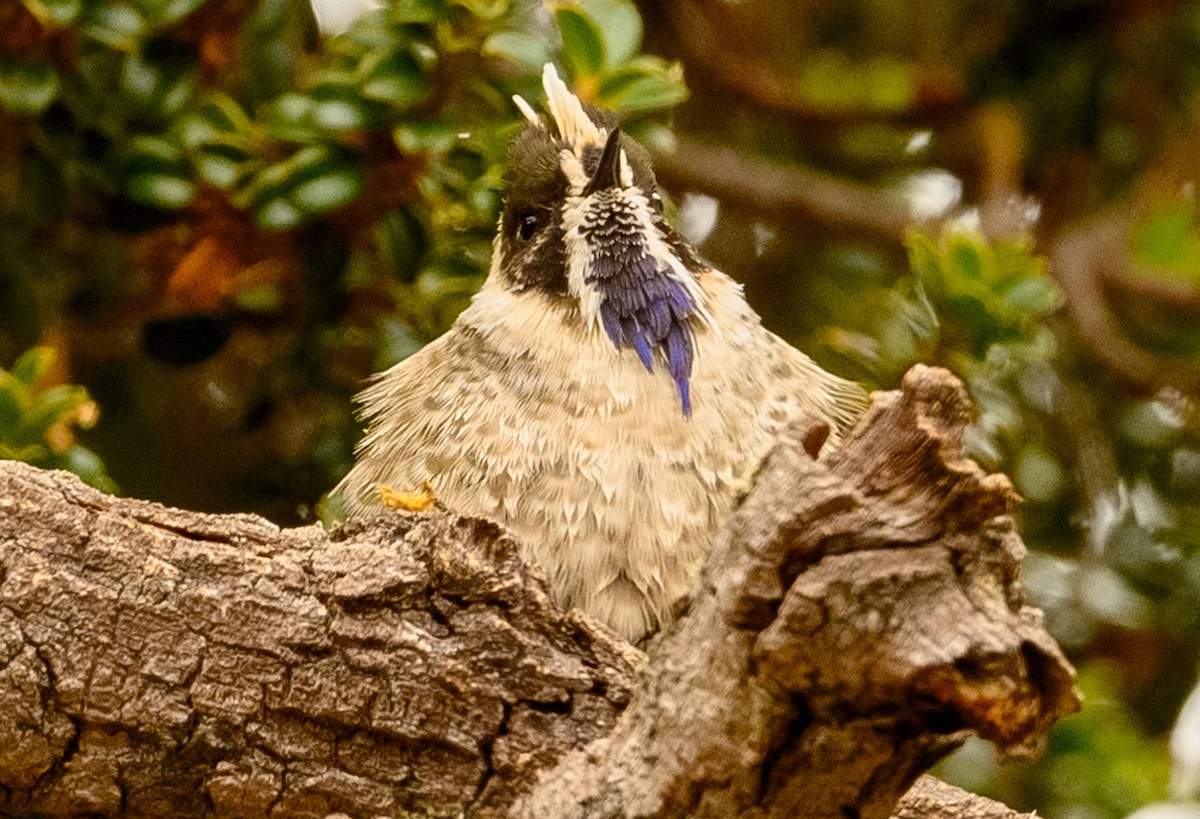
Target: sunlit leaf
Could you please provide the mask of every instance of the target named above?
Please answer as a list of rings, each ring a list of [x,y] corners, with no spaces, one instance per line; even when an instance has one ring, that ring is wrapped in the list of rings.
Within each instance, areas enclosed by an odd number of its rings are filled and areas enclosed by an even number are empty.
[[[82,0],[24,0],[24,5],[39,19],[52,26],[64,26],[75,21],[82,8]]]
[[[510,5],[509,0],[458,0],[458,2],[476,16],[485,20],[495,20],[508,11]]]
[[[457,131],[441,123],[425,123],[413,122],[398,126],[392,133],[397,146],[406,153],[412,154],[433,151],[446,151],[458,140]]]
[[[602,32],[591,18],[576,7],[564,5],[559,5],[554,9],[555,19],[561,33],[563,44],[563,58],[570,67],[572,76],[576,81],[597,75],[605,65],[605,52]]]
[[[167,209],[178,209],[190,204],[196,194],[196,187],[191,180],[183,176],[160,173],[141,173],[129,178],[126,189],[127,194],[133,201],[152,206]]]
[[[141,9],[147,18],[159,26],[165,26],[176,22],[200,8],[208,0],[140,0]]]
[[[1004,296],[1004,302],[1010,308],[1025,316],[1032,317],[1043,315],[1052,311],[1059,305],[1059,291],[1048,278],[1041,277],[1023,280],[1011,288]]]
[[[34,347],[22,354],[13,365],[9,372],[18,382],[27,387],[32,387],[47,373],[55,358],[55,351],[49,347]]]
[[[548,61],[550,53],[549,45],[545,39],[523,31],[506,30],[494,33],[485,40],[481,50],[484,55],[506,59],[518,65],[531,70],[538,70]]]
[[[32,116],[39,114],[49,106],[57,96],[59,89],[59,77],[54,67],[45,63],[0,61],[0,106],[17,115]]]
[[[981,242],[974,235],[962,232],[955,232],[947,240],[946,262],[948,266],[945,270],[946,280],[954,287],[956,278],[979,280],[984,277],[984,252]]]
[[[197,157],[195,161],[197,171],[201,178],[213,186],[224,189],[231,187],[237,181],[241,168],[241,163],[214,153],[206,152]]]
[[[864,97],[867,107],[872,110],[896,112],[902,112],[910,108],[916,99],[917,85],[912,66],[885,56],[868,61],[860,76],[861,86],[864,90]]]
[[[408,106],[420,101],[429,93],[429,87],[422,67],[410,52],[398,51],[373,65],[361,84],[361,92],[366,97],[399,106]]]
[[[50,426],[63,420],[65,416],[90,400],[87,391],[81,386],[62,384],[52,386],[35,394],[34,399],[26,409],[21,425],[25,431],[35,437],[40,438]]]
[[[412,23],[426,23],[435,21],[445,13],[446,2],[442,0],[391,0],[387,5],[389,17],[399,22]]]
[[[595,28],[600,31],[603,41],[604,67],[612,68],[633,56],[637,51],[641,43],[642,33],[642,22],[640,14],[634,4],[628,0],[581,0],[579,7],[594,23]]]
[[[687,89],[683,84],[660,75],[648,75],[636,79],[626,84],[617,93],[603,97],[603,101],[612,108],[626,112],[633,112],[651,110],[668,107],[682,102],[687,96]]]
[[[256,223],[263,228],[274,230],[283,230],[298,226],[303,220],[305,215],[303,211],[285,198],[275,198],[267,202],[256,211]]]
[[[311,116],[314,123],[332,131],[343,131],[364,128],[369,122],[368,114],[364,106],[352,98],[334,98],[319,100],[314,105]]]
[[[86,483],[98,490],[109,493],[115,493],[118,489],[117,485],[107,473],[103,462],[93,451],[81,446],[75,446],[63,454],[62,467],[77,475]]]
[[[89,36],[102,43],[120,50],[132,50],[145,31],[145,23],[136,9],[128,5],[104,3],[88,7],[88,13],[84,28]]]
[[[1141,264],[1149,268],[1147,273],[1165,275],[1195,281],[1200,278],[1200,231],[1197,227],[1197,211],[1195,203],[1184,199],[1179,199],[1160,206],[1135,230],[1132,241],[1132,250],[1135,257]]]
[[[341,169],[326,173],[304,182],[293,189],[290,195],[291,201],[300,208],[310,213],[320,213],[330,210],[353,200],[361,192],[363,179],[359,172],[352,169]]]

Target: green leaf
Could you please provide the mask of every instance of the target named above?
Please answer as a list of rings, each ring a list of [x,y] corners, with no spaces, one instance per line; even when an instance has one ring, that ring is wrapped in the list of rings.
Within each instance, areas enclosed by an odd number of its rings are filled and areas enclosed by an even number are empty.
[[[273,230],[284,230],[294,227],[302,222],[304,218],[304,213],[287,199],[277,198],[268,201],[256,211],[256,222],[260,227]]]
[[[580,0],[580,9],[593,21],[595,28],[600,31],[603,42],[604,66],[611,69],[632,57],[638,52],[642,37],[642,19],[635,5],[627,0]]]
[[[226,189],[232,187],[240,176],[242,163],[213,152],[205,152],[196,158],[195,163],[197,172],[202,179],[217,188]]]
[[[165,137],[145,135],[130,139],[129,152],[133,162],[144,161],[158,166],[178,164],[183,156],[180,146],[173,140]]]
[[[235,301],[239,308],[254,313],[270,313],[278,311],[282,303],[281,296],[278,287],[272,284],[265,284],[238,292],[235,297]]]
[[[399,125],[393,132],[393,137],[397,146],[401,151],[410,154],[445,151],[450,149],[457,139],[457,131],[444,123],[436,122],[416,122]]]
[[[1026,499],[1038,503],[1049,503],[1062,492],[1065,482],[1065,476],[1057,460],[1048,452],[1035,443],[1022,448],[1015,465],[1013,477],[1017,488]]]
[[[986,248],[979,239],[967,233],[955,232],[948,237],[945,259],[946,263],[945,272],[947,283],[955,290],[956,278],[979,280],[984,277],[984,255]]]
[[[59,77],[53,66],[44,63],[28,62],[0,62],[0,105],[11,113],[22,116],[36,116],[46,109],[57,96],[59,89]]]
[[[385,214],[376,222],[374,231],[375,241],[383,259],[387,260],[394,276],[402,282],[409,284],[415,281],[421,259],[428,249],[429,242],[421,221],[409,211],[401,209]]]
[[[200,8],[208,0],[142,0],[141,5],[146,17],[158,26],[166,26],[178,21]]]
[[[422,100],[427,96],[429,89],[425,74],[420,64],[413,55],[405,51],[397,51],[371,66],[361,86],[361,93],[367,98],[398,106],[409,106]]]
[[[550,52],[549,46],[545,39],[523,31],[507,30],[493,33],[483,43],[481,51],[485,56],[496,57],[510,61],[519,66],[535,71],[539,70],[549,60]]]
[[[604,41],[602,33],[590,17],[575,7],[560,5],[554,9],[555,19],[561,34],[563,45],[563,57],[570,67],[573,79],[577,81],[597,75],[605,65]]]
[[[142,173],[130,177],[125,190],[131,200],[144,204],[165,209],[179,209],[191,203],[197,192],[194,183],[189,179],[183,176],[164,173]]]
[[[1030,278],[1016,284],[1004,295],[1004,305],[1025,317],[1035,317],[1049,313],[1057,308],[1059,301],[1059,293],[1054,284],[1047,278]]]
[[[916,99],[917,91],[916,79],[912,67],[891,57],[878,57],[869,61],[862,70],[862,86],[867,107],[873,110],[899,113],[905,111],[912,106]]]
[[[140,38],[145,32],[145,23],[136,9],[128,5],[110,4],[106,3],[89,6],[89,13],[83,29],[87,35],[105,45],[124,51],[132,51]]]
[[[431,23],[445,15],[445,0],[391,0],[387,6],[387,14],[390,19],[400,23]]]
[[[354,169],[345,168],[318,176],[302,183],[292,190],[290,198],[294,204],[308,213],[313,214],[325,212],[347,203],[356,198],[362,190],[363,182],[361,173]]]
[[[1181,198],[1157,208],[1135,232],[1132,241],[1132,250],[1135,257],[1142,264],[1179,278],[1194,281],[1200,278],[1200,238],[1196,226],[1196,205]]]
[[[12,377],[5,377],[4,371],[0,369],[0,441],[15,442],[15,437],[22,415],[22,406],[21,395],[24,392]]]
[[[114,482],[108,475],[102,460],[92,451],[81,446],[74,446],[62,456],[62,466],[66,469],[80,477],[85,483],[101,491],[111,493],[115,492],[117,488]]]
[[[33,403],[22,420],[22,428],[32,435],[34,439],[40,439],[48,428],[63,419],[63,416],[90,400],[85,388],[75,385],[56,385],[38,393]]]
[[[360,129],[369,124],[369,117],[365,107],[356,100],[350,97],[317,100],[312,111],[312,119],[315,124],[331,131],[346,131]]]
[[[48,347],[34,347],[22,354],[17,360],[9,371],[12,377],[25,386],[31,388],[47,373],[55,358],[55,353],[53,349]]]
[[[494,20],[499,18],[508,10],[510,5],[509,0],[458,0],[459,4],[476,16],[484,20]]]
[[[24,5],[41,21],[51,26],[65,26],[75,21],[82,8],[82,0],[24,0]]]
[[[162,69],[158,64],[146,60],[136,53],[126,59],[123,67],[121,79],[121,91],[133,103],[145,109],[149,109],[155,107],[165,82]]]
[[[611,96],[602,96],[601,99],[607,107],[626,112],[646,111],[673,106],[685,100],[688,94],[686,86],[665,76],[648,75],[634,80],[624,85],[619,92]]]
[[[313,118],[316,102],[311,97],[297,93],[286,93],[277,98],[266,107],[263,118],[274,136],[281,139],[295,141],[308,141],[318,136],[318,132],[314,125]]]
[[[229,96],[221,93],[211,92],[205,97],[204,101],[198,110],[198,115],[218,131],[227,132],[245,132],[251,127],[252,121],[240,104]],[[299,97],[303,100],[308,99],[297,95],[284,95]]]
[[[36,465],[43,462],[49,456],[49,450],[45,445],[37,444],[12,447],[0,443],[0,459],[7,460],[15,460]]]

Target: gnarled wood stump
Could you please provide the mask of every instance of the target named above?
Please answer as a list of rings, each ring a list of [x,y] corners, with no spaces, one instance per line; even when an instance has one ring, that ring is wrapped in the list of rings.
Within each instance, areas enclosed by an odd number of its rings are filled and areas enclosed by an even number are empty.
[[[57,816],[399,816],[652,817],[887,816],[920,773],[974,732],[1009,750],[1035,749],[1052,721],[1076,709],[1071,669],[1020,594],[1017,576],[1023,549],[1009,513],[1016,497],[1004,476],[986,475],[961,453],[970,408],[961,386],[946,372],[918,366],[899,392],[880,394],[838,453],[816,462],[823,428],[799,423],[775,448],[718,543],[694,594],[676,622],[642,654],[577,612],[561,612],[550,601],[541,572],[521,562],[514,542],[499,526],[450,513],[394,514],[329,535],[317,526],[284,531],[256,517],[200,515],[102,495],[68,475],[0,462],[0,812]],[[903,817],[932,816],[945,809],[1004,817],[1006,809],[925,779],[897,808]]]

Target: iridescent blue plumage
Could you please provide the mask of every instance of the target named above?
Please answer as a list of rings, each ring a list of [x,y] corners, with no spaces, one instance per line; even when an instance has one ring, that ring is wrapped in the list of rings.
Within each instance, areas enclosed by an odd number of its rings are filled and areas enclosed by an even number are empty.
[[[672,277],[645,249],[640,241],[630,241],[628,233],[614,233],[608,234],[622,238],[599,246],[594,252],[592,270],[586,281],[601,293],[600,318],[606,333],[617,349],[632,348],[648,371],[653,372],[653,353],[660,350],[679,395],[684,416],[692,415],[689,381],[694,355],[693,332],[690,321],[696,310],[694,301],[684,285]],[[595,226],[598,237],[608,233],[602,226],[608,219],[601,219]],[[619,214],[611,211],[605,215],[614,221],[620,221]]]
[[[672,275],[668,261],[658,259],[649,250],[654,240],[645,231],[658,229],[649,226],[644,217],[645,200],[630,196],[623,181],[622,163],[626,162],[619,129],[612,129],[602,150],[585,158],[587,164],[596,163],[582,194],[588,199],[588,208],[578,229],[586,237],[590,255],[584,282],[600,294],[599,314],[603,328],[617,349],[632,348],[648,372],[653,372],[654,351],[660,351],[680,397],[683,414],[689,418],[692,411],[689,380],[694,356],[694,342],[691,320],[698,308],[684,284]]]

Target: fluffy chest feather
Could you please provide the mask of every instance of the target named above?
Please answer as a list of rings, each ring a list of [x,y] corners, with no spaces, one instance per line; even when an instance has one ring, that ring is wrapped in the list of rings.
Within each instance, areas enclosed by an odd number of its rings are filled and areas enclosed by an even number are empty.
[[[345,489],[351,511],[376,502],[379,483],[406,489],[428,479],[447,506],[504,521],[520,536],[527,555],[543,566],[561,603],[580,606],[632,639],[659,626],[697,573],[714,534],[733,506],[733,484],[762,458],[778,431],[803,408],[829,418],[832,413],[818,402],[827,392],[804,367],[828,378],[807,359],[763,329],[730,280],[713,271],[702,280],[713,326],[697,330],[691,417],[682,414],[674,380],[660,363],[651,374],[632,350],[617,350],[605,336],[584,326],[566,305],[551,303],[539,295],[486,286],[449,334],[387,373],[362,396],[372,424]]]

